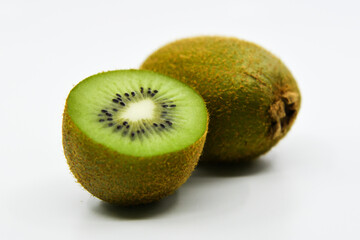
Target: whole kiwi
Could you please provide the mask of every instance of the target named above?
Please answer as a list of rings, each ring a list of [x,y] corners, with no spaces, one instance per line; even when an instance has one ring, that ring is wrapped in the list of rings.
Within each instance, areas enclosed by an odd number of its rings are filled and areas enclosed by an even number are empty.
[[[201,160],[214,161],[225,161],[229,162],[251,160],[268,151],[285,136],[290,129],[299,111],[301,99],[300,92],[295,79],[281,60],[265,49],[253,43],[230,37],[212,36],[203,36],[183,39],[168,44],[156,51],[146,59],[141,68],[165,74],[188,84],[201,94],[206,101],[210,117],[209,131]]]

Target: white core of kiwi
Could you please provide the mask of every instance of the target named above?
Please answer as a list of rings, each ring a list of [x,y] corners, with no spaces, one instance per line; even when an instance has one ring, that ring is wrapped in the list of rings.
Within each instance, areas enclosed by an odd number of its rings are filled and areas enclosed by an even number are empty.
[[[141,120],[150,120],[154,118],[154,110],[156,106],[154,102],[150,99],[145,99],[138,102],[132,103],[129,104],[125,111],[121,114],[119,114],[119,117],[123,119],[127,119],[130,121],[135,122]]]

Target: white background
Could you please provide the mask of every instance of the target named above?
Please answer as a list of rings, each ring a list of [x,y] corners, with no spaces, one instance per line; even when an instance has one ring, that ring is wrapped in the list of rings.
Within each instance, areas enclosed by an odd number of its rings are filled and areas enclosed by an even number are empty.
[[[359,1],[293,1],[287,0],[249,1],[156,1],[12,1],[0,0],[0,206],[0,239],[248,239],[297,239],[360,239],[360,205],[359,108],[360,33]],[[76,183],[67,166],[61,145],[61,129],[62,113],[66,97],[72,87],[87,76],[106,70],[137,68],[148,55],[162,45],[179,38],[206,34],[233,36],[258,43],[280,57],[292,71],[298,82],[303,96],[302,108],[296,122],[288,136],[252,166],[199,166],[190,179],[173,195],[157,203],[131,209],[111,206],[93,197]]]

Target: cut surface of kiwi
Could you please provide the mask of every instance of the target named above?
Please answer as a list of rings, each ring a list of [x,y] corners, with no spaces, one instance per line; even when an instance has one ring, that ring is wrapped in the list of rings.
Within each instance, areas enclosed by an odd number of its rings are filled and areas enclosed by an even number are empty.
[[[104,74],[99,74],[89,78],[75,87],[68,99],[68,112],[75,124],[88,136],[95,141],[120,153],[133,156],[153,156],[180,150],[190,145],[202,136],[206,128],[206,111],[202,98],[189,87],[182,83],[163,76],[147,72],[131,71],[115,71]]]
[[[72,89],[67,99],[63,119],[63,143],[65,155],[71,170],[82,186],[95,196],[106,201],[126,205],[133,205],[151,202],[162,198],[172,193],[187,180],[197,163],[203,148],[207,131],[208,121],[208,116],[205,104],[201,96],[188,86],[181,82],[166,76],[148,71],[140,70],[117,70],[98,74],[85,79]]]

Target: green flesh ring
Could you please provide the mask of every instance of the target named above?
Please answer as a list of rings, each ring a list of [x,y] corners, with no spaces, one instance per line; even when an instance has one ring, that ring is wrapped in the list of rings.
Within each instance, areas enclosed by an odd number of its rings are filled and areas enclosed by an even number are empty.
[[[204,36],[178,40],[159,49],[149,56],[142,65],[141,69],[149,70],[167,75],[188,84],[201,94],[207,104],[211,121],[203,155],[201,160],[228,162],[251,160],[268,151],[287,134],[295,120],[300,108],[301,96],[296,82],[289,70],[278,58],[258,45],[231,37]]]
[[[203,148],[207,131],[208,116],[204,101],[193,89],[178,81],[168,77],[148,71],[134,70],[120,70],[97,74],[86,79],[72,89],[67,99],[63,117],[63,144],[66,157],[71,170],[76,178],[83,187],[95,196],[109,202],[124,205],[133,205],[142,204],[158,200],[172,193],[187,180],[197,163]]]

